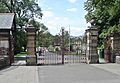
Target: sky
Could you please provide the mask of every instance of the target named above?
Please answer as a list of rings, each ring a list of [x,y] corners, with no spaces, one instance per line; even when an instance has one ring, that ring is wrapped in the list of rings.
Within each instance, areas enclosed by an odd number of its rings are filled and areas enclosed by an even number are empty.
[[[84,2],[87,0],[38,0],[38,2],[37,2],[40,7],[41,7],[43,15],[41,22],[45,24],[46,27],[47,25],[48,29],[48,30],[51,34],[56,35],[60,33],[61,27],[65,27],[63,28],[67,31],[70,31],[70,35],[73,36],[79,36],[83,35],[85,31],[87,28],[87,24],[85,18],[86,13],[87,13],[84,9]]]

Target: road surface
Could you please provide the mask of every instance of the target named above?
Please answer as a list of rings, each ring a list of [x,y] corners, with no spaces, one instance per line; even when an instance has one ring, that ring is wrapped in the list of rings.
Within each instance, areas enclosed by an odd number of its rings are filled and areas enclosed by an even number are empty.
[[[120,83],[120,76],[111,72],[107,71],[103,69],[98,68],[87,64],[67,64],[67,65],[51,66],[40,66],[38,67],[39,79],[40,83]]]

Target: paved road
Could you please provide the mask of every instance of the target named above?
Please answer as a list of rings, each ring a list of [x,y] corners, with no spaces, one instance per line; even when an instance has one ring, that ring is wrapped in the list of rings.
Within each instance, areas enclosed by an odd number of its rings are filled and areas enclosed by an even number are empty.
[[[0,83],[120,83],[120,64],[94,64],[90,65],[86,64],[68,64],[64,65],[60,65],[38,66],[12,66],[8,68],[6,68],[2,70],[0,70]]]
[[[13,66],[0,70],[0,83],[39,83],[38,76],[37,66]]]
[[[39,79],[40,83],[120,83],[120,76],[111,72],[107,71],[103,69],[99,68],[86,64],[66,64],[68,65],[50,66],[40,66],[38,67]]]
[[[120,75],[120,64],[114,63],[109,63],[107,64],[90,64],[93,66],[107,71],[111,72],[115,74]]]

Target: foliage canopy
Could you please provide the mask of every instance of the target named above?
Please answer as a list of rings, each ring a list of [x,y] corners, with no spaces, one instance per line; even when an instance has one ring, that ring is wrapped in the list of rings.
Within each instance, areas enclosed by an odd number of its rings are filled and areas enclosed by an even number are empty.
[[[16,39],[14,40],[16,40],[15,44],[16,42],[15,47],[15,54],[21,51],[22,51],[22,47],[26,48],[27,41],[26,38],[26,33],[24,29],[30,20],[31,18],[31,22],[34,27],[40,30],[39,31],[38,33],[39,33],[38,35],[40,36],[37,36],[39,40],[40,37],[38,37],[45,34],[42,34],[48,30],[48,28],[43,24],[42,24],[35,19],[41,19],[43,14],[42,15],[41,9],[35,1],[36,0],[0,0],[0,13],[14,13],[15,15],[15,20],[14,24],[16,29],[15,30],[17,31],[13,31],[14,35]]]
[[[120,0],[87,0],[84,5],[85,9],[87,12],[86,16],[85,17],[87,22],[88,22],[93,19],[96,21],[96,26],[100,26],[98,27],[99,31],[99,36],[100,42],[102,42],[104,37],[105,38],[108,36],[113,35],[120,32]]]
[[[95,19],[97,27],[98,26],[99,26],[100,34],[99,36],[102,38],[103,38],[111,34],[117,33],[120,32],[120,11],[119,13],[120,9],[120,0],[87,0],[85,3],[85,10],[88,11],[87,15],[85,17],[87,22],[88,22],[93,19]]]

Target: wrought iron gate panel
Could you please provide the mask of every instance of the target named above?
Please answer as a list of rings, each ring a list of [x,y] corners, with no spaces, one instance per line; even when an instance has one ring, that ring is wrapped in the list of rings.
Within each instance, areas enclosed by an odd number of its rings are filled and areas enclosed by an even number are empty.
[[[62,59],[61,55],[40,55],[42,56],[37,56],[37,63],[39,64],[43,64],[47,65],[52,64],[58,64],[62,63]]]
[[[48,52],[45,53],[39,56],[39,54],[37,54],[37,64],[51,65],[52,64],[62,64],[62,55],[57,54]],[[65,55],[64,58],[64,62],[65,64],[70,63],[68,64],[73,63],[85,63],[86,62],[86,58],[82,56],[76,55]]]

